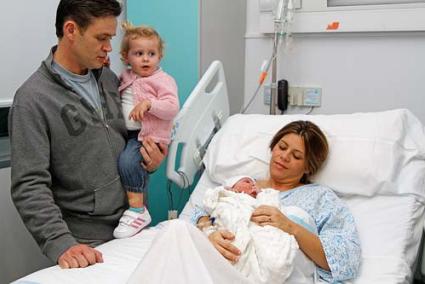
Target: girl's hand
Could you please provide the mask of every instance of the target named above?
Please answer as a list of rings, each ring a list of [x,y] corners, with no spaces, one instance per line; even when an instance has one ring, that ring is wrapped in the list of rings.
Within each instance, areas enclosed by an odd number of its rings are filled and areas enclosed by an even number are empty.
[[[236,263],[239,259],[241,253],[237,247],[236,247],[231,243],[234,239],[234,235],[228,231],[223,231],[219,230],[210,234],[208,237],[210,241],[213,245],[219,252],[221,254],[228,260],[232,263]]]
[[[140,121],[143,119],[144,115],[145,112],[150,110],[151,106],[151,104],[150,100],[145,100],[147,99],[143,100],[135,106],[129,115],[129,119],[131,119],[135,121]]]

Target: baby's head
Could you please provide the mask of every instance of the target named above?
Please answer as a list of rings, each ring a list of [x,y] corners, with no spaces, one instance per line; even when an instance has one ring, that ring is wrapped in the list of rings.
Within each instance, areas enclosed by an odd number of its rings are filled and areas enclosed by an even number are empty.
[[[258,192],[257,186],[256,185],[254,181],[250,178],[242,178],[235,183],[231,189],[232,190],[239,193],[244,193],[249,195],[255,198]]]
[[[122,61],[127,65],[129,65],[136,74],[142,77],[147,77],[152,75],[159,67],[159,63],[163,56],[164,43],[160,36],[153,28],[145,26],[140,26],[136,27],[127,22],[122,25],[124,32],[120,53]]]

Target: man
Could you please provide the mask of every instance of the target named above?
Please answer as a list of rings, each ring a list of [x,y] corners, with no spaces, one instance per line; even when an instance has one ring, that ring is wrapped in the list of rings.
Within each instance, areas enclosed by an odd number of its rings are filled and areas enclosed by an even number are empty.
[[[125,144],[126,129],[121,111],[117,77],[103,65],[111,49],[111,38],[116,34],[117,18],[121,12],[120,4],[115,0],[61,0],[57,9],[56,22],[57,46],[53,47],[49,55],[39,68],[17,91],[10,112],[11,163],[12,169],[12,198],[25,224],[45,254],[63,268],[85,267],[103,261],[101,253],[93,247],[111,239],[113,230],[126,207],[126,199],[117,170],[117,158]],[[147,141],[141,151],[145,161],[144,167],[149,171],[156,170],[167,152],[166,145],[158,147],[151,141]]]

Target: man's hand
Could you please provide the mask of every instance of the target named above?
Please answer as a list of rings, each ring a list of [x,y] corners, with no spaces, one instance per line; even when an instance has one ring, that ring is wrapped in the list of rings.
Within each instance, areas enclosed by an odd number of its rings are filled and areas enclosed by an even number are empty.
[[[135,121],[140,121],[143,119],[145,112],[149,111],[151,107],[151,103],[150,100],[144,99],[146,100],[143,100],[135,106],[132,110],[129,115],[129,119],[131,119]]]
[[[168,153],[168,146],[164,144],[161,144],[161,143],[157,145],[151,138],[148,137],[143,140],[143,147],[141,147],[140,152],[143,157],[143,161],[142,164],[143,168],[147,170],[148,172],[152,172],[156,170],[160,165],[163,160]]]
[[[79,244],[71,247],[67,250],[59,257],[58,262],[59,266],[64,269],[75,268],[84,268],[90,265],[97,263],[103,263],[102,253],[97,250],[86,245],[82,244]]]

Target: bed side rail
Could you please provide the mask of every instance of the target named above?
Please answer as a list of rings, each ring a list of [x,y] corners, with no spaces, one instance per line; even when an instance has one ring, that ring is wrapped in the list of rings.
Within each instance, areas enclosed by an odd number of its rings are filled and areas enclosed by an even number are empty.
[[[172,141],[170,145],[166,172],[168,179],[175,183],[181,188],[186,188],[192,185],[195,176],[197,172],[202,166],[202,159],[213,136],[225,121],[229,115],[229,106],[226,82],[222,63],[214,60],[193,90],[175,119],[172,134]],[[178,169],[176,169],[176,163],[179,145],[181,145],[181,153],[179,161]],[[213,87],[211,85],[215,83]]]

